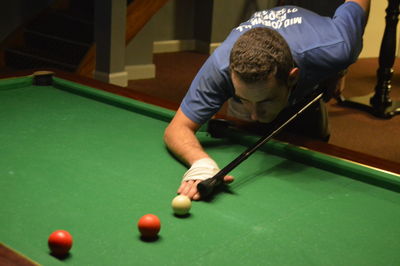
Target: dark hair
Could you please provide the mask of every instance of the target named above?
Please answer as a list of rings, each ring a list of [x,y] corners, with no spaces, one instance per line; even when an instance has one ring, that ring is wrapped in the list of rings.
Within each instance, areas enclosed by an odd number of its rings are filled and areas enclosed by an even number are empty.
[[[246,82],[254,82],[267,79],[270,74],[274,74],[278,81],[287,83],[289,73],[294,65],[292,56],[288,45],[284,39],[277,31],[263,27],[256,27],[242,34],[234,44],[230,54],[230,71],[236,72],[241,79]]]

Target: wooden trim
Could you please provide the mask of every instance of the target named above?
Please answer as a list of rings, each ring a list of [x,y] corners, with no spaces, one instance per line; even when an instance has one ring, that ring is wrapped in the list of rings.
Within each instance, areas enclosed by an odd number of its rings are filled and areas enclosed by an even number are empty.
[[[31,266],[39,266],[39,264],[31,260],[23,255],[12,249],[1,243],[0,244],[0,264],[3,265],[10,265]]]
[[[288,132],[281,132],[273,139],[287,143],[331,156],[336,157],[356,163],[369,166],[375,168],[390,172],[394,174],[400,175],[400,163],[377,157],[371,155],[341,147],[322,141],[309,138],[299,135],[294,135]],[[247,122],[230,117],[228,118],[224,115],[217,115],[216,119],[227,119],[231,121],[235,128],[253,135],[259,135],[260,137],[265,134],[262,126],[258,127],[252,122]]]
[[[277,140],[289,143],[298,146],[302,147],[325,154],[360,164],[369,166],[375,168],[390,172],[394,174],[400,175],[400,163],[395,162],[384,159],[359,152],[344,148],[334,145],[320,141],[305,138],[305,137],[281,134],[280,136],[276,138]]]
[[[126,88],[111,84],[102,82],[94,79],[72,73],[62,71],[55,69],[45,69],[52,72],[55,73],[55,76],[64,79],[98,89],[110,92],[119,95],[137,100],[162,107],[172,110],[176,110],[179,108],[179,104],[174,102],[165,100],[160,98],[153,97],[140,92],[132,91],[128,88]],[[34,72],[44,70],[44,69],[32,69],[31,70],[11,71],[7,71],[0,73],[0,79],[13,78],[32,75]]]

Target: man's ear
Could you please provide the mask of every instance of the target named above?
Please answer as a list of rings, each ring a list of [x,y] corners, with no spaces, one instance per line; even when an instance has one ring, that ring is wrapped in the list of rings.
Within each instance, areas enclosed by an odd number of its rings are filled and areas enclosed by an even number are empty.
[[[288,78],[288,82],[289,88],[294,89],[294,88],[297,83],[298,82],[300,69],[296,67],[295,67],[290,70]]]

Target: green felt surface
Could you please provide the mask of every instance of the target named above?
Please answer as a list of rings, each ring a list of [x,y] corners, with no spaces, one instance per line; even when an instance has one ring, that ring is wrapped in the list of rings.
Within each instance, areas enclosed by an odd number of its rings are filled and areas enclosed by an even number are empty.
[[[397,176],[277,142],[268,144],[232,172],[237,178],[228,191],[218,194],[212,202],[194,202],[190,217],[178,218],[172,214],[170,203],[186,168],[175,160],[167,151],[162,140],[163,132],[173,113],[166,110],[58,79],[54,86],[40,87],[30,85],[30,77],[0,81],[0,241],[42,265],[305,265],[400,265],[400,194],[394,191],[399,187]],[[245,146],[230,139],[213,139],[203,133],[198,135],[206,149],[222,167],[244,150]],[[49,255],[47,236],[56,229],[66,229],[73,235],[74,244],[69,257],[64,260],[59,260]],[[152,242],[141,241],[136,225],[138,218],[147,213],[158,214],[162,224],[159,240]],[[387,181],[394,190],[358,181],[363,177]],[[237,142],[249,142],[244,138],[236,137]]]

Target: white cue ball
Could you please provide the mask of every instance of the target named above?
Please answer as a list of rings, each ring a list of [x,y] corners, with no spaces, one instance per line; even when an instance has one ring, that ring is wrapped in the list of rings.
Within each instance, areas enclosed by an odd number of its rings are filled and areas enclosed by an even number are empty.
[[[178,195],[173,199],[171,204],[173,209],[173,212],[177,215],[186,215],[189,211],[191,207],[191,201],[189,197],[182,195]]]

